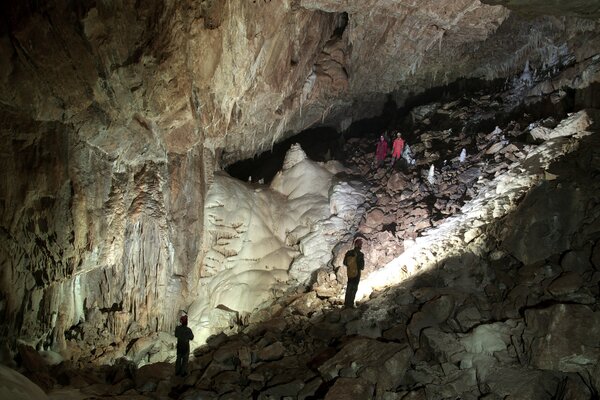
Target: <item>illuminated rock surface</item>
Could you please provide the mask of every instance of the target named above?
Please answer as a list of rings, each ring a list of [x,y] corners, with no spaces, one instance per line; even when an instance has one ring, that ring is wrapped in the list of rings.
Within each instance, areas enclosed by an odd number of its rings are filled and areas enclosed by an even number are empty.
[[[439,172],[438,187],[427,187],[427,161],[418,155],[422,167],[377,170],[370,165],[370,152],[362,159],[355,155],[358,169],[363,161],[366,176],[384,174],[371,182],[377,190],[377,199],[364,199],[386,216],[397,203],[381,201],[385,192],[396,197],[407,189],[384,183],[396,175],[413,184],[406,196],[413,209],[421,208],[427,212],[410,220],[415,225],[435,211],[449,214],[420,229],[399,224],[395,235],[382,236],[383,221],[358,225],[358,231],[366,240],[367,272],[359,287],[359,295],[366,296],[356,308],[341,308],[345,273],[338,260],[348,244],[334,248],[334,263],[318,269],[312,291],[282,293],[271,306],[244,319],[238,332],[215,335],[193,353],[189,377],[173,378],[173,364],[157,363],[138,368],[122,359],[114,366],[81,373],[63,364],[49,372],[32,350],[21,349],[30,362],[20,367],[37,382],[46,383],[52,398],[86,399],[95,396],[135,396],[140,399],[167,396],[174,398],[284,398],[345,398],[349,390],[377,398],[461,398],[525,396],[529,399],[547,399],[559,392],[578,398],[590,398],[598,386],[599,355],[596,340],[600,327],[598,254],[598,208],[593,204],[597,191],[599,137],[593,121],[598,119],[598,111],[586,110],[569,117],[554,127],[558,130],[582,120],[592,121],[569,136],[558,133],[556,138],[538,145],[524,145],[514,138],[526,136],[527,127],[518,135],[501,125],[501,131],[514,133],[505,147],[515,146],[518,150],[488,154],[486,150],[494,145],[498,133],[484,134],[477,143],[480,152],[461,163],[457,158]],[[323,173],[322,166],[305,159],[297,147],[289,155],[284,171],[271,187],[286,187],[287,200],[268,203],[282,207],[295,196],[308,196],[299,178],[283,179],[294,167],[306,162]],[[246,198],[235,211],[247,213],[243,204],[253,204],[255,195],[280,196],[264,186],[242,183],[225,176],[214,176],[224,181],[212,187],[243,185],[233,193]],[[566,224],[539,236],[537,245],[515,246],[515,234],[526,243],[528,232],[543,220]],[[372,264],[389,256],[376,250],[390,246],[406,246],[403,253],[380,269]],[[425,201],[431,191],[441,203],[466,190],[472,194],[455,199],[455,206],[439,209]],[[235,214],[206,212],[214,221],[235,222]],[[557,199],[570,199],[567,206],[552,208]],[[253,272],[264,258],[258,257],[246,269]],[[209,191],[208,199],[226,199]],[[412,228],[417,238],[403,238]],[[565,212],[577,217],[567,221],[562,218]],[[218,279],[222,270],[205,279]],[[479,169],[476,180],[469,171]],[[518,232],[507,228],[519,224]],[[318,185],[309,188],[320,194]],[[546,209],[545,219],[537,214]],[[323,196],[315,195],[313,205]],[[540,261],[540,249],[546,252]]]
[[[348,3],[337,0],[227,1],[2,2],[0,29],[0,274],[1,358],[58,398],[181,396],[214,397],[289,397],[345,398],[349,389],[377,398],[466,398],[520,396],[535,399],[549,393],[588,399],[599,391],[597,331],[599,265],[596,138],[581,135],[584,130],[597,131],[597,111],[591,110],[565,119],[566,113],[598,106],[599,55],[598,6],[592,1],[554,2],[526,1],[433,1],[369,0]],[[239,182],[221,172],[228,164],[259,153],[309,127],[327,126],[345,134],[338,143],[346,165],[314,163],[293,150],[281,174],[269,186]],[[199,351],[187,386],[172,380],[169,362],[174,356],[172,332],[181,310],[188,310],[200,344],[209,334],[221,332]],[[416,161],[414,167],[373,168],[374,137],[383,131],[358,120],[379,116],[388,118],[382,125],[402,129]],[[341,259],[355,233],[364,237],[367,266],[358,296],[366,302],[357,310],[338,310],[345,280]],[[393,344],[383,367],[366,359],[331,369],[328,361],[342,359],[357,348],[377,354],[382,339]],[[590,323],[588,330],[568,329],[568,316]],[[75,372],[91,365],[116,365]],[[458,158],[463,147],[468,154],[463,163]],[[426,180],[432,164],[435,179]],[[65,359],[57,368],[44,366]]]

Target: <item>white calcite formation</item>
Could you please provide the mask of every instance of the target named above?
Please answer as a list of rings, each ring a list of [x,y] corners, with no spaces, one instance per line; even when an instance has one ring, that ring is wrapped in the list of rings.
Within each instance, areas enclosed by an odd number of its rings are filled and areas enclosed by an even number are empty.
[[[223,174],[216,174],[207,194],[205,208],[205,245],[207,249],[202,267],[197,299],[189,306],[190,326],[196,334],[196,343],[200,344],[209,336],[242,321],[248,314],[266,305],[290,286],[309,284],[313,272],[326,266],[332,256],[332,248],[348,235],[348,228],[357,222],[361,215],[359,206],[365,201],[364,189],[357,183],[338,181],[335,174],[344,170],[339,163],[333,162],[323,164],[310,161],[299,145],[293,145],[286,156],[282,170],[277,174],[269,187],[245,183]]]

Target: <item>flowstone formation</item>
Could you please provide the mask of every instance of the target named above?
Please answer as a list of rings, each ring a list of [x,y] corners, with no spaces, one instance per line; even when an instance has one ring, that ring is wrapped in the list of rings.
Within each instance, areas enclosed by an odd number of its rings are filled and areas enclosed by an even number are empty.
[[[243,183],[224,174],[216,174],[207,195],[204,213],[207,249],[196,299],[189,307],[190,326],[196,333],[195,343],[202,344],[207,337],[247,321],[250,314],[268,306],[291,287],[304,286],[311,283],[313,272],[326,267],[331,258],[332,250],[341,240],[348,240],[349,227],[356,225],[362,215],[361,208],[366,196],[364,183],[343,181],[335,176],[346,170],[337,162],[322,164],[310,161],[299,145],[293,145],[287,154],[282,169],[268,186]]]

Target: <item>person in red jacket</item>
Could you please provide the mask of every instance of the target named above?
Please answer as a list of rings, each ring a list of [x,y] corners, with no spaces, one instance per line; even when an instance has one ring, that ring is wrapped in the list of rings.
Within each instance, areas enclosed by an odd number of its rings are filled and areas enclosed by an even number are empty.
[[[378,168],[384,161],[387,154],[388,148],[388,144],[383,135],[381,135],[380,138],[379,142],[377,143],[376,152],[376,164]]]
[[[393,143],[392,152],[391,164],[389,165],[392,167],[394,166],[395,162],[401,158],[405,143],[405,141],[403,140],[400,132],[397,132],[397,136]]]
[[[188,318],[187,315],[183,315],[180,319],[181,325],[177,326],[175,330],[175,335],[177,339],[177,356],[175,368],[176,368],[176,376],[186,376],[187,372],[187,367],[189,356],[190,351],[190,347],[189,342],[194,339],[193,331],[187,326],[188,322]]]

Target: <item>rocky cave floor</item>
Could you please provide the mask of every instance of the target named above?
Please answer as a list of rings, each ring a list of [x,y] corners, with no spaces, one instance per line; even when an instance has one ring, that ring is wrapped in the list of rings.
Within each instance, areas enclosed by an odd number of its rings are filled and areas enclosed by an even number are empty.
[[[21,354],[21,370],[55,399],[350,399],[597,399],[600,386],[600,312],[599,308],[600,254],[598,203],[594,200],[600,167],[600,148],[596,134],[583,139],[579,149],[552,164],[552,179],[538,186],[579,187],[577,196],[589,195],[584,218],[568,250],[551,251],[546,259],[526,265],[491,241],[484,252],[475,253],[466,247],[461,255],[438,263],[428,271],[414,274],[399,285],[375,292],[352,308],[342,308],[344,268],[319,271],[311,290],[290,292],[267,310],[252,315],[235,334],[213,336],[191,356],[188,377],[175,377],[173,363],[153,363],[138,369],[124,359],[112,366],[78,369],[66,362],[49,368],[35,352]],[[371,183],[374,195],[368,201],[366,213],[357,231],[367,239],[365,276],[395,258],[427,230],[433,230],[483,191],[488,183],[520,163],[542,142],[536,138],[554,130],[564,115],[516,112],[504,123],[494,118],[507,111],[502,95],[480,93],[441,103],[432,103],[413,110],[409,125],[399,125],[417,161],[411,168],[404,163],[378,168],[373,166],[376,132],[369,138],[349,138],[343,147],[347,163],[354,171],[353,178],[359,177]],[[501,232],[506,221],[489,221],[489,232]],[[430,183],[426,176],[431,164],[436,164],[435,183]],[[468,154],[463,163],[458,159],[462,147]]]

